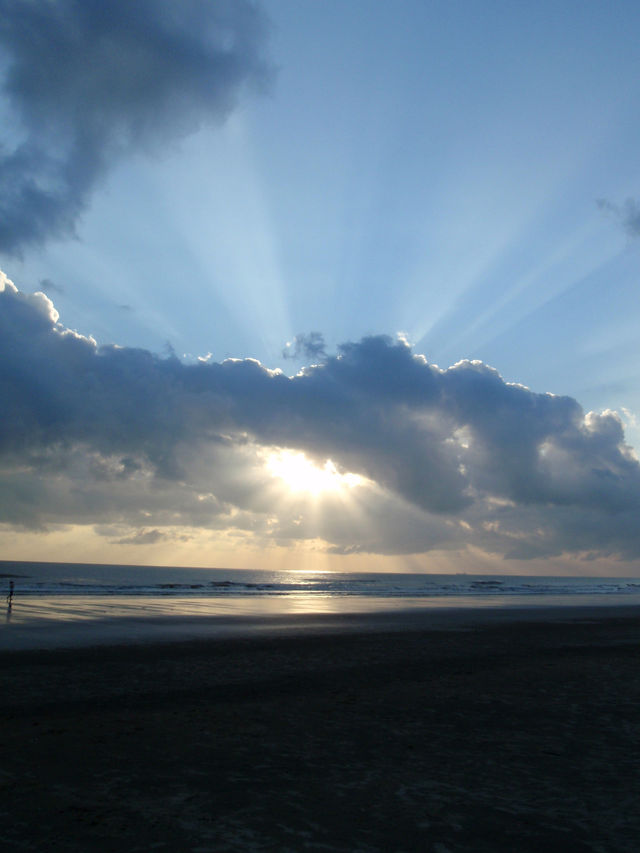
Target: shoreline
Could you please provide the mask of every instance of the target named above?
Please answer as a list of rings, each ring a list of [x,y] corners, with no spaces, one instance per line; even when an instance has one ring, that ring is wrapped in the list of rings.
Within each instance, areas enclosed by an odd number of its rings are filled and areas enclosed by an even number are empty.
[[[587,608],[569,618],[556,610],[554,619],[498,619],[474,626],[451,623],[430,629],[414,625],[389,631],[379,619],[372,630],[313,631],[59,650],[7,652],[0,655],[0,716],[5,734],[1,748],[5,845],[7,849],[203,851],[380,851],[424,850],[430,853],[490,853],[541,849],[635,851],[639,835],[637,746],[640,742],[640,613]]]
[[[25,619],[21,616],[34,601],[21,602],[8,609],[4,623],[0,623],[0,656],[25,651],[75,649],[81,648],[213,641],[234,638],[301,636],[308,634],[337,634],[421,631],[472,631],[484,626],[526,622],[536,623],[573,622],[609,619],[632,619],[640,616],[640,604],[622,603],[554,603],[546,599],[541,603],[509,603],[498,606],[490,602],[459,604],[437,601],[404,607],[397,601],[386,610],[383,602],[368,602],[379,609],[344,611],[320,609],[303,612],[216,612],[203,615],[188,613],[170,614],[173,601],[164,599],[164,609],[148,613],[115,610],[116,615],[100,616],[97,596],[87,616],[80,607],[72,619],[55,618]],[[352,602],[342,599],[341,607],[353,606]],[[114,607],[113,598],[106,601]]]

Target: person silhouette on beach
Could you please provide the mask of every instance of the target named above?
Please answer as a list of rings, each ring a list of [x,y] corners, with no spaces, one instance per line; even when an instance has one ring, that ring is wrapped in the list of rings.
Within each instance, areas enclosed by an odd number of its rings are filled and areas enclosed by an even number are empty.
[[[10,579],[9,586],[9,591],[7,595],[7,602],[8,610],[10,611],[12,607],[14,592],[14,581]]]

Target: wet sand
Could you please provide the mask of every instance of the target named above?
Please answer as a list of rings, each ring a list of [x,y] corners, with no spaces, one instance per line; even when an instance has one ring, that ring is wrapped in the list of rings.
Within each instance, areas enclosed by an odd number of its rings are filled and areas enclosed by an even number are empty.
[[[162,644],[155,643],[61,650],[0,653],[0,769],[2,837],[5,850],[114,851],[467,851],[637,851],[640,831],[640,616],[634,607],[615,611],[529,612],[471,624],[468,616],[429,628],[424,621],[384,622],[343,622],[342,628]]]

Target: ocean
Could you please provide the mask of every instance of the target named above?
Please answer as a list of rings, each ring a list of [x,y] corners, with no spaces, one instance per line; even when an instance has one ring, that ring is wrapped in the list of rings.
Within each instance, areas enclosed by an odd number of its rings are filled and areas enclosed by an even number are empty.
[[[144,566],[0,561],[0,589],[13,579],[17,596],[140,596],[156,598],[186,597],[212,600],[233,597],[275,597],[299,599],[349,599],[355,596],[376,599],[470,598],[474,600],[522,597],[568,597],[637,596],[640,603],[640,577],[605,578],[599,577],[522,576],[455,574],[346,573],[302,571],[271,571]]]
[[[288,631],[303,624],[334,631],[366,619],[384,619],[386,615],[427,618],[434,624],[452,611],[513,613],[519,608],[640,605],[640,578],[557,577],[455,574],[342,573],[302,571],[275,572],[246,570],[0,561],[0,594],[8,595],[11,580],[15,589],[11,603],[7,600],[4,621],[0,621],[0,649],[38,648],[100,644],[112,642],[194,638],[273,630]]]

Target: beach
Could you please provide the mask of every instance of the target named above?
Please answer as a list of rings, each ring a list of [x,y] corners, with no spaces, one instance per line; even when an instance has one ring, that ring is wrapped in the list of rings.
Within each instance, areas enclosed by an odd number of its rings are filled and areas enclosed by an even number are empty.
[[[640,613],[633,608],[517,611],[499,619],[443,618],[433,630],[427,620],[395,614],[331,628],[299,625],[294,633],[280,631],[168,643],[150,642],[66,649],[10,651],[0,654],[2,740],[0,769],[2,833],[7,850],[186,851],[537,851],[542,848],[574,851],[635,851],[640,837]]]

